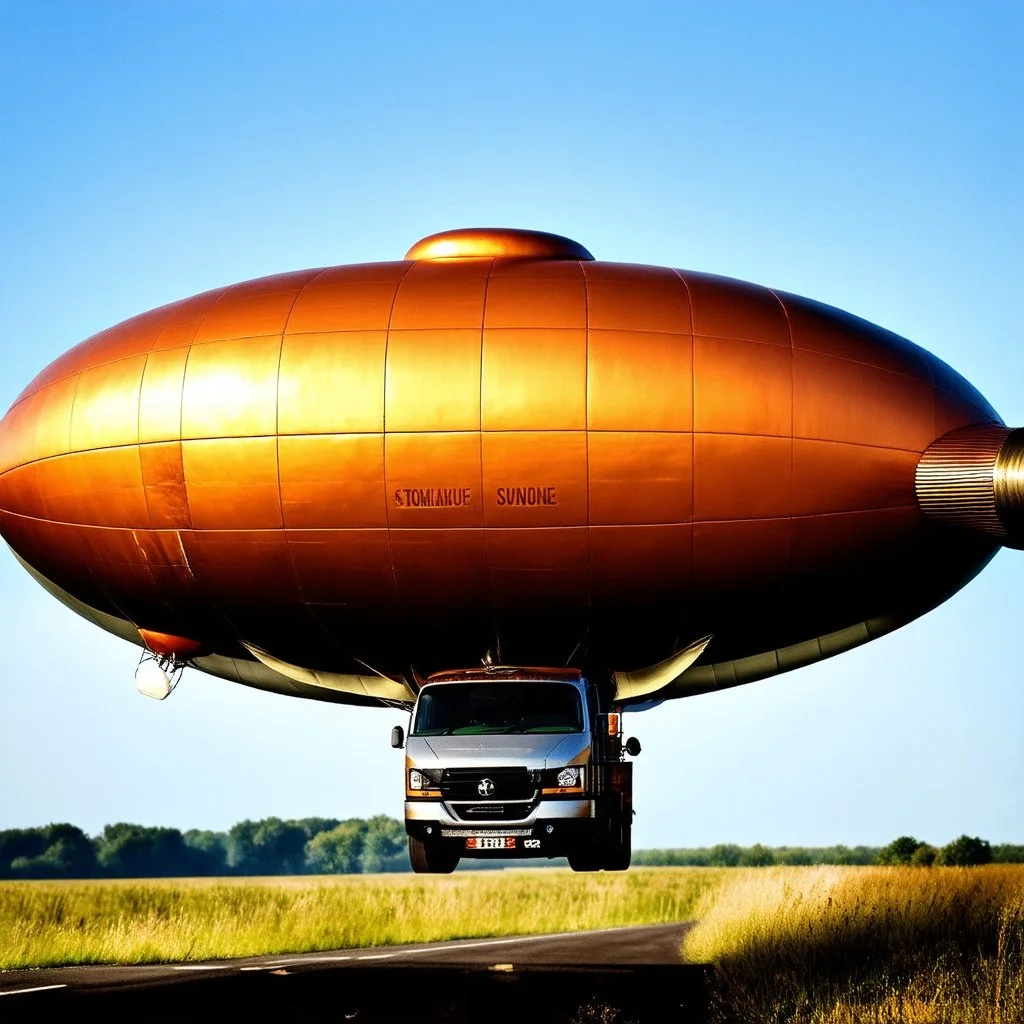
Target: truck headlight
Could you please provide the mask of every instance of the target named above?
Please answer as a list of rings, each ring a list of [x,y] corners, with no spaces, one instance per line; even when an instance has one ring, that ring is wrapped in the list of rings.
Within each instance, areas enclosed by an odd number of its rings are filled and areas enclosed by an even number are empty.
[[[410,768],[407,773],[407,794],[411,796],[419,796],[440,797],[440,785],[441,771],[433,769],[422,769]]]
[[[585,786],[585,769],[577,764],[565,767],[545,770],[542,774],[542,793],[553,795],[566,792],[583,793]]]

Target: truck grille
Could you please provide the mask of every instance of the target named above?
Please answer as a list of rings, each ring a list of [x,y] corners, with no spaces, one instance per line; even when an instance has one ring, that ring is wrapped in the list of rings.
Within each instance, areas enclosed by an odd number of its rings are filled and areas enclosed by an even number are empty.
[[[455,816],[464,821],[514,821],[526,819],[537,804],[533,801],[521,801],[495,805],[449,803],[448,806]]]
[[[464,821],[513,821],[526,819],[536,805],[538,796],[537,783],[532,772],[525,768],[500,768],[490,769],[470,768],[466,769],[447,769],[443,772],[440,785],[442,797],[448,805],[453,815]]]
[[[490,769],[472,768],[462,769],[450,768],[443,771],[440,788],[444,800],[468,801],[492,804],[512,800],[532,800],[537,795],[537,786],[530,771],[525,768],[498,768]]]
[[[484,829],[462,828],[442,828],[440,831],[442,838],[458,838],[483,836],[504,837],[514,836],[531,837],[534,833],[534,829],[528,828],[490,828]]]

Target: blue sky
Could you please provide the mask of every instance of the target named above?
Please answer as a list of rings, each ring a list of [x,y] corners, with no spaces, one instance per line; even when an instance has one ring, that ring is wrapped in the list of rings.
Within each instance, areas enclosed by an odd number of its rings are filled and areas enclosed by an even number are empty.
[[[691,3],[90,3],[0,0],[0,406],[6,408],[33,374],[74,343],[133,314],[208,288],[284,270],[400,257],[418,237],[467,224],[532,227],[572,236],[601,258],[715,271],[824,300],[901,333],[941,356],[980,388],[1010,425],[1024,425],[1024,260],[1024,16],[1016,3]],[[637,764],[635,845],[882,843],[905,831],[939,844],[964,831],[999,841],[1024,841],[1024,703],[1019,654],[1024,555],[1006,551],[969,587],[925,619],[838,659],[733,691],[678,702],[626,719],[646,747]],[[0,556],[0,828],[68,819],[94,832],[111,820],[221,828],[243,817],[400,814],[401,755],[388,748],[392,712],[340,708],[260,693],[191,672],[163,705],[137,696],[131,683],[138,651],[79,620],[38,588],[5,550]]]

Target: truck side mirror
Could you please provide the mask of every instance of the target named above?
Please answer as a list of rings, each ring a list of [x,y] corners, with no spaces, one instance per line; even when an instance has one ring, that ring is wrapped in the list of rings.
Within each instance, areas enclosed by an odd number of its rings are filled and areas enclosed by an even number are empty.
[[[641,745],[638,739],[634,737],[629,737],[624,744],[624,751],[633,757],[638,756],[641,751]]]
[[[392,748],[399,749],[403,747],[405,738],[403,729],[401,726],[397,725],[392,728],[391,735],[391,744]]]

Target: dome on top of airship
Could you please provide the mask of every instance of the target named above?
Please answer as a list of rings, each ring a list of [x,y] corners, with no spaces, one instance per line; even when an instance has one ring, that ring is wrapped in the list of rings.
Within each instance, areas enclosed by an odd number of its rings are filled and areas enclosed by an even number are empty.
[[[593,261],[594,257],[585,247],[566,237],[542,231],[510,228],[462,228],[435,233],[420,240],[411,247],[405,256],[407,260],[461,259],[468,258],[529,258],[582,260]]]

